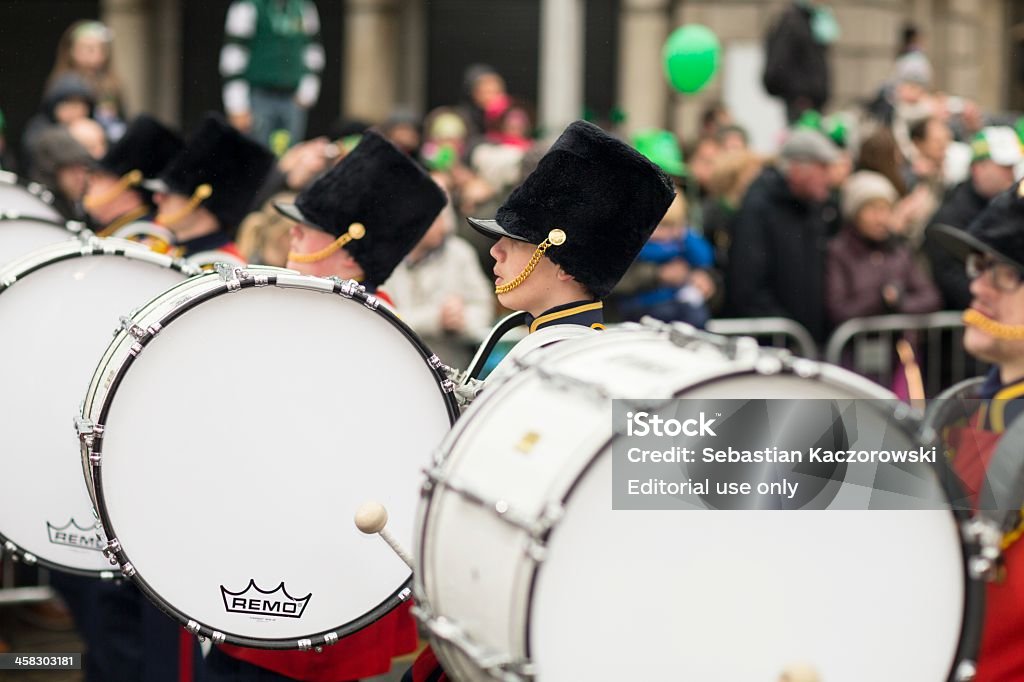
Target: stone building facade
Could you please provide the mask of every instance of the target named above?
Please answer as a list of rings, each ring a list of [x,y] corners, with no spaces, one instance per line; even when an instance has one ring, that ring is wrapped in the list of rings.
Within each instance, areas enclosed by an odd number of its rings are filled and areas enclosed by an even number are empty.
[[[615,97],[628,116],[628,127],[660,126],[691,134],[702,105],[711,98],[751,97],[760,75],[754,73],[765,27],[786,0],[607,0],[615,3],[617,22],[613,52]],[[830,0],[841,28],[841,37],[833,52],[834,106],[844,106],[870,96],[890,73],[900,27],[904,21],[915,21],[925,32],[938,88],[976,100],[989,110],[1021,105],[1017,84],[1012,82],[1015,40],[1024,40],[1024,31],[1013,24],[1024,17],[1023,0]],[[432,50],[426,15],[429,4],[446,0],[320,0],[344,5],[344,16],[339,113],[379,121],[397,106],[422,111],[431,99],[425,74]],[[186,0],[100,0],[101,15],[117,34],[116,60],[129,92],[135,95],[131,108],[152,110],[170,121],[179,121],[183,91],[181,68],[183,48],[174,28]],[[500,16],[506,3],[538,3],[538,73],[535,97],[539,115],[550,130],[578,116],[584,106],[580,83],[583,77],[588,0],[474,0]],[[668,90],[661,72],[661,46],[672,29],[687,22],[705,23],[723,41],[723,68],[705,93],[685,98]],[[184,21],[219,21],[213,17],[185,17]],[[756,98],[747,107],[761,107]]]

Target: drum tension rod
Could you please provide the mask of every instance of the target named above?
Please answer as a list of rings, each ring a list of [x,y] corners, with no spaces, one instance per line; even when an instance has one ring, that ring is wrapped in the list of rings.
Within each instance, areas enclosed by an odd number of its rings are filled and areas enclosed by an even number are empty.
[[[466,486],[459,484],[448,479],[439,467],[433,467],[424,471],[429,483],[435,486],[441,486],[450,490],[469,502],[482,508],[494,511],[501,520],[527,533],[536,545],[530,551],[531,557],[538,561],[543,560],[543,549],[546,544],[545,537],[564,515],[564,508],[559,504],[553,503],[546,505],[538,517],[529,518],[515,510],[504,500],[490,499]]]
[[[477,666],[501,682],[527,682],[535,677],[536,673],[531,661],[514,658],[510,655],[491,652],[473,640],[460,625],[444,617],[437,617],[421,605],[413,606],[413,613],[433,637],[457,649]]]

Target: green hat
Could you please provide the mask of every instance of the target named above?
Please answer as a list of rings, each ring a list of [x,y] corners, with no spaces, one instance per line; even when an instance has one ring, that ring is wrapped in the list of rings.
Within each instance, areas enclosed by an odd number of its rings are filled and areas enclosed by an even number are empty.
[[[1015,130],[1007,126],[992,126],[984,128],[971,139],[972,163],[983,160],[990,159],[997,164],[1005,167],[1014,166],[1024,160],[1024,150]]]
[[[688,174],[677,139],[671,132],[659,129],[646,129],[633,134],[632,144],[637,150],[669,175],[678,177],[682,177]]]

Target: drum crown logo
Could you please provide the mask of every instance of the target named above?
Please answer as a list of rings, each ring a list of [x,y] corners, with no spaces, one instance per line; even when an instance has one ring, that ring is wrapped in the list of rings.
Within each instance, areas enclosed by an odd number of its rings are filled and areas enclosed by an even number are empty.
[[[64,526],[59,526],[46,522],[49,540],[53,544],[92,550],[101,552],[106,544],[102,536],[93,525],[80,526],[72,517]]]
[[[232,592],[222,585],[220,587],[226,611],[230,612],[264,616],[297,618],[301,617],[312,595],[311,593],[300,599],[295,598],[287,593],[283,580],[274,590],[266,591],[257,586],[254,579],[250,579],[249,583],[242,591]]]

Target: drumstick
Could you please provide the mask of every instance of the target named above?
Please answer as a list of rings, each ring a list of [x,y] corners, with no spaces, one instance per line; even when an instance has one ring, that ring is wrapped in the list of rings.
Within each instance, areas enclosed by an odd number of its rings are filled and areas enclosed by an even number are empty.
[[[385,507],[377,502],[367,502],[360,506],[355,515],[355,524],[359,530],[365,534],[378,534],[405,563],[412,569],[414,568],[412,559],[385,527],[388,520],[388,513]]]

